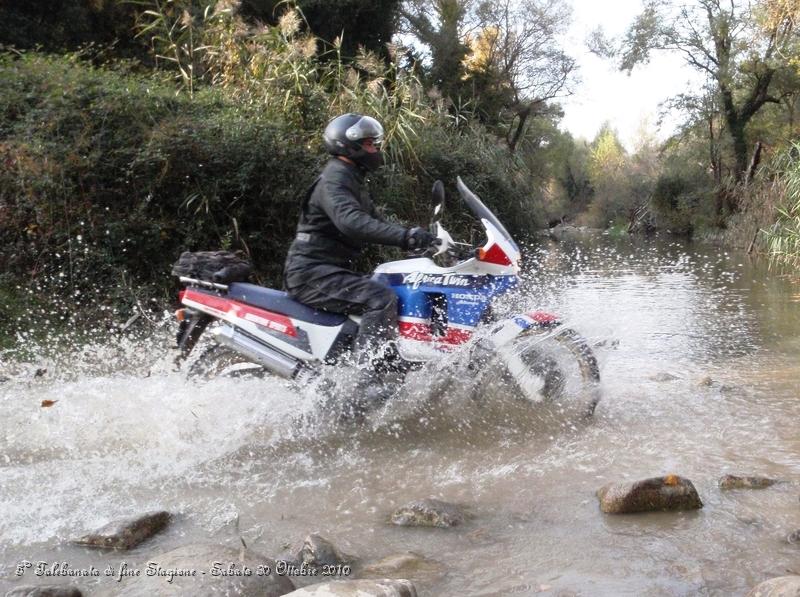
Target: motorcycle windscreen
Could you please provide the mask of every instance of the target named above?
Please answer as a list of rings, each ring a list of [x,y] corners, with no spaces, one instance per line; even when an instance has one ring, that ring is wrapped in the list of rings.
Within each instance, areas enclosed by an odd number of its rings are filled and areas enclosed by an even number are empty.
[[[499,220],[480,199],[463,182],[460,177],[457,177],[457,188],[461,196],[472,212],[479,220],[484,219],[491,223],[504,238],[519,253],[519,248],[511,236]]]

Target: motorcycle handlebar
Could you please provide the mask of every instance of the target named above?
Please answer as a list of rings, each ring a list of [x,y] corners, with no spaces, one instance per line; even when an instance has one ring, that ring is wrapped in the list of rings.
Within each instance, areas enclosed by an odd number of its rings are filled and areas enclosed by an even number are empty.
[[[427,256],[431,257],[444,254],[461,259],[472,257],[474,253],[475,248],[465,243],[460,243],[453,241],[449,233],[437,221],[432,223],[431,228],[432,233],[437,235],[437,239],[428,247],[409,251],[409,254],[416,257],[423,257]]]

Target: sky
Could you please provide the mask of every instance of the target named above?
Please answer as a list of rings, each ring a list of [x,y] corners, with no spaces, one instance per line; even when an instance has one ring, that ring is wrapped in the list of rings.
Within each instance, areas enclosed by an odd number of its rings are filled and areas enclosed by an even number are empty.
[[[677,55],[653,54],[648,64],[638,66],[630,76],[617,70],[613,64],[590,53],[586,45],[586,40],[591,32],[600,25],[609,37],[621,36],[643,6],[641,0],[613,0],[602,2],[595,0],[570,0],[573,7],[573,22],[565,37],[565,48],[578,62],[580,80],[574,86],[574,95],[560,100],[565,113],[560,126],[576,136],[592,140],[604,122],[609,121],[628,150],[632,150],[639,130],[645,122],[651,134],[663,140],[675,131],[678,123],[676,118],[669,119],[658,129],[659,103],[702,83],[703,79]]]

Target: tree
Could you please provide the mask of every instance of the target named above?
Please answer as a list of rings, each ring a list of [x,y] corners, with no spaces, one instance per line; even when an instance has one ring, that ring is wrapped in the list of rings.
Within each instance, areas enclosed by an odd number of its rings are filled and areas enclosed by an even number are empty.
[[[432,63],[430,71],[432,80],[446,96],[466,95],[473,100],[483,121],[489,124],[509,123],[506,136],[507,144],[512,152],[516,149],[525,132],[530,117],[548,110],[548,102],[568,92],[568,85],[576,63],[561,49],[558,37],[568,25],[571,14],[564,0],[502,0],[498,2],[463,0],[406,0],[401,12],[408,26],[408,31],[430,49]]]
[[[523,135],[528,118],[544,109],[549,101],[568,93],[568,84],[575,69],[575,60],[566,54],[560,46],[558,36],[565,31],[571,17],[570,8],[561,0],[503,0],[494,2],[484,1],[480,3],[476,15],[482,31],[481,43],[474,45],[473,52],[480,50],[480,60],[472,59],[468,75],[492,82],[510,98],[505,107],[513,113],[514,125],[509,128],[507,140],[510,151],[514,151]]]
[[[647,61],[651,52],[657,50],[677,52],[695,69],[707,75],[713,83],[727,132],[731,137],[734,166],[732,171],[737,182],[744,180],[748,165],[748,150],[746,127],[765,104],[781,102],[781,98],[774,93],[776,73],[789,66],[784,54],[796,35],[797,15],[796,3],[785,0],[764,0],[755,6],[735,0],[724,3],[720,0],[694,0],[690,3],[677,5],[661,0],[649,0],[628,31],[622,44],[621,69],[630,71],[638,64]]]
[[[589,217],[594,220],[593,224],[605,226],[612,220],[620,216],[627,214],[632,202],[628,188],[627,155],[618,138],[616,131],[611,128],[609,124],[605,123],[592,143],[588,161],[588,174],[594,192],[592,202],[589,209]]]
[[[464,31],[470,0],[407,0],[401,8],[401,14],[406,24],[406,31],[415,37],[430,50],[432,64],[429,71],[429,81],[438,88],[444,96],[452,98],[459,96],[463,88],[464,68],[463,62],[469,50],[464,41]]]

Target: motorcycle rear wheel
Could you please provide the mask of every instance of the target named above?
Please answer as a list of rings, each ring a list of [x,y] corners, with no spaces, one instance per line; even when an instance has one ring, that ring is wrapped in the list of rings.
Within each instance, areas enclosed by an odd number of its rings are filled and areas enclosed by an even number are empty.
[[[268,374],[264,367],[249,360],[235,351],[223,345],[213,343],[202,348],[197,356],[191,360],[187,370],[187,375],[196,379],[209,380],[224,377],[262,377]]]

